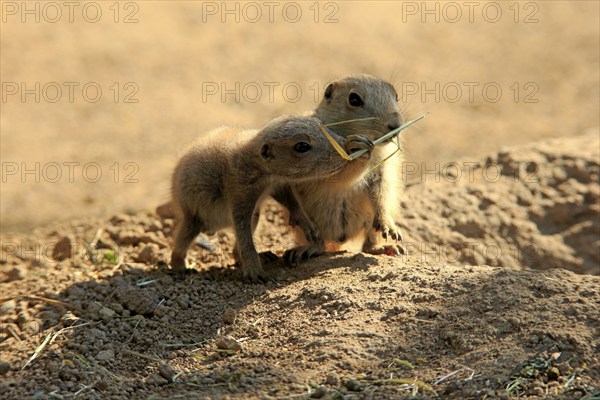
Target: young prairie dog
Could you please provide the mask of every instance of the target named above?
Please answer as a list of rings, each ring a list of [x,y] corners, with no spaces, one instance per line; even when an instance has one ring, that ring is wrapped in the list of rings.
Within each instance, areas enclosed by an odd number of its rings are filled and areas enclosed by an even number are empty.
[[[289,183],[299,183],[316,179],[323,179],[343,169],[349,162],[343,159],[333,148],[320,130],[321,121],[314,117],[300,116],[283,116],[272,121],[260,130],[245,130],[230,128],[219,128],[204,135],[188,149],[175,168],[172,179],[172,203],[178,222],[171,262],[174,271],[185,271],[187,250],[192,240],[202,232],[211,232],[231,226],[235,228],[238,258],[242,265],[244,280],[254,281],[267,279],[252,239],[254,226],[253,215],[259,201]],[[296,201],[293,192],[286,191],[282,196],[294,217],[292,218],[316,246],[321,246],[322,242],[312,224]],[[332,132],[332,136],[343,148],[370,148],[366,140],[351,143]]]
[[[399,243],[386,243],[389,237],[395,242],[401,239],[401,233],[395,222],[398,211],[401,182],[399,177],[401,160],[399,156],[392,157],[375,169],[369,171],[397,148],[397,143],[391,140],[379,145],[373,150],[368,163],[363,169],[345,168],[330,178],[292,184],[296,198],[323,238],[328,244],[328,250],[338,249],[345,242],[359,240],[363,251],[373,254],[399,255],[405,251]],[[357,140],[366,138],[372,141],[399,127],[402,122],[398,105],[396,91],[392,85],[380,79],[367,75],[354,75],[333,82],[326,87],[323,99],[313,114],[325,124],[365,118],[373,119],[349,122],[333,126],[336,133],[348,139]],[[285,199],[274,197],[286,207]],[[303,238],[296,238],[301,243]]]

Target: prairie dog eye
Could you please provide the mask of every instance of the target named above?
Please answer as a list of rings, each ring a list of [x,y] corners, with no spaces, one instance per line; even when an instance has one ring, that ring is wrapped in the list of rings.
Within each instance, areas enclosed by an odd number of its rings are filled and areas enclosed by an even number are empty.
[[[300,142],[296,144],[295,143],[294,150],[295,151],[299,153],[304,153],[310,150],[313,147],[308,143],[304,142]]]
[[[358,94],[354,93],[350,93],[349,98],[349,104],[354,107],[359,107],[363,105],[364,103],[362,99]]]

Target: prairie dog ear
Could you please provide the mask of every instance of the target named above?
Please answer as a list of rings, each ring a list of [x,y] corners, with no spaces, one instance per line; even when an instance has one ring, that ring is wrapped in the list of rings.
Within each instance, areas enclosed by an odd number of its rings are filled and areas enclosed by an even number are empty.
[[[324,93],[324,97],[327,102],[330,102],[332,98],[334,87],[334,83],[330,83],[326,88]]]
[[[262,146],[261,151],[261,155],[265,160],[269,161],[273,159],[274,157],[271,150],[271,145],[268,143],[266,143]]]

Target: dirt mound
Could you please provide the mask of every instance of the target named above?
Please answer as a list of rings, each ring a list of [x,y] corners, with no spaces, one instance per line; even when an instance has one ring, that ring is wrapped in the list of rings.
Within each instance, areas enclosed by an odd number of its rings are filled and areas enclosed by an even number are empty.
[[[585,135],[569,138],[563,138],[523,147],[507,149],[480,161],[464,161],[437,168],[443,173],[423,176],[423,184],[412,185],[406,190],[404,217],[401,221],[407,234],[407,246],[423,257],[453,263],[498,266],[517,269],[527,268],[542,269],[563,268],[579,273],[600,274],[600,135],[596,130]]]
[[[552,267],[566,267],[578,272],[598,272],[598,140],[593,134],[507,150],[474,165],[472,181],[447,174],[407,188],[403,224],[410,255],[397,258],[347,253],[325,255],[291,270],[278,261],[270,265],[277,279],[265,285],[242,285],[239,272],[231,267],[232,234],[226,231],[211,237],[221,251],[212,254],[195,246],[189,253],[196,261],[195,271],[178,280],[165,272],[171,244],[172,221],[147,212],[47,227],[27,235],[2,236],[0,322],[0,397],[8,399],[33,398],[329,398],[507,398],[518,395],[531,398],[589,399],[600,393],[600,278]],[[269,205],[259,232],[260,249],[281,252],[293,244],[278,207]],[[501,255],[491,256],[491,243]],[[514,245],[520,252],[504,253]],[[523,256],[524,245],[534,250]]]

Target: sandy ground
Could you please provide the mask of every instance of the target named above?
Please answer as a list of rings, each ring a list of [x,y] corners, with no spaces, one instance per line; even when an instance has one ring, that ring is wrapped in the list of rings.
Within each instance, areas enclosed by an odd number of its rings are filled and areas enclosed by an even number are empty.
[[[22,13],[21,2],[1,2],[1,151],[2,163],[0,283],[0,398],[163,399],[171,398],[480,399],[600,399],[600,229],[599,2],[477,2],[471,15],[467,3],[429,3],[425,14],[422,2],[379,2],[277,3],[270,23],[268,6],[260,1],[261,20],[246,3],[229,3],[235,13],[222,15],[221,2],[163,2],[82,3],[73,10],[73,23],[65,6],[60,17],[44,3],[28,2],[33,14]],[[231,256],[233,236],[228,230],[210,237],[220,250],[213,254],[194,246],[189,254],[195,266],[185,277],[173,277],[166,269],[174,220],[157,215],[153,209],[168,198],[168,178],[179,151],[204,131],[222,124],[259,127],[274,116],[314,109],[328,80],[361,71],[393,81],[407,117],[432,113],[406,132],[401,224],[410,256],[390,257],[348,252],[323,255],[290,269],[280,259],[267,266],[275,279],[263,285],[243,284]],[[292,236],[277,205],[268,203],[255,242],[259,248],[280,254],[292,245]]]
[[[410,398],[495,399],[522,398],[591,399],[600,397],[600,241],[599,139],[596,133],[561,140],[560,149],[555,140],[511,149],[480,159],[477,176],[494,176],[491,171],[500,171],[496,180],[476,178],[471,183],[449,184],[450,175],[407,187],[402,222],[410,255],[400,257],[374,256],[350,252],[320,256],[291,269],[280,260],[267,265],[275,281],[258,285],[242,284],[240,271],[232,267],[233,234],[225,231],[209,237],[219,248],[214,254],[195,246],[189,251],[194,267],[185,277],[173,277],[165,270],[170,253],[173,220],[150,213],[121,214],[106,220],[75,221],[65,226],[58,223],[30,234],[4,235],[0,277],[1,373],[0,394],[3,398],[249,398],[406,399]],[[292,234],[278,206],[267,204],[255,243],[280,255],[291,246]],[[523,175],[513,169],[525,155],[529,161]]]
[[[419,2],[330,2],[314,7],[312,2],[278,3],[270,18],[268,6],[259,1],[261,17],[256,23],[256,10],[238,2],[239,13],[227,14],[218,2],[123,2],[117,10],[111,3],[98,2],[101,14],[96,23],[96,7],[74,6],[70,23],[69,7],[63,6],[57,23],[56,9],[39,6],[39,13],[25,14],[19,3],[4,2],[0,44],[2,91],[1,136],[2,176],[1,229],[5,232],[27,230],[44,223],[76,217],[105,216],[124,210],[152,209],[168,197],[168,178],[178,153],[199,134],[222,124],[250,127],[260,127],[274,116],[314,109],[328,81],[352,73],[368,73],[393,81],[400,93],[400,101],[408,117],[430,111],[431,115],[406,135],[406,157],[423,171],[442,169],[444,163],[499,150],[502,146],[522,144],[544,138],[568,136],[599,126],[599,3],[594,1],[511,2],[479,3],[471,9],[460,1],[458,9],[432,2],[429,15]]]

